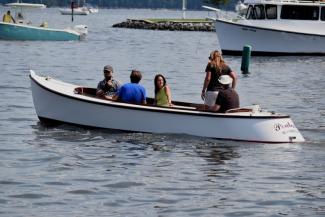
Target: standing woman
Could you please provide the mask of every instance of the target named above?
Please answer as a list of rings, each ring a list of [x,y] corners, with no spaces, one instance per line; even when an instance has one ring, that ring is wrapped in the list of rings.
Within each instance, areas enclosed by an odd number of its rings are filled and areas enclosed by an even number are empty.
[[[155,95],[154,104],[159,106],[163,106],[167,107],[172,106],[171,93],[169,86],[166,84],[166,80],[164,76],[160,74],[157,74],[154,79],[155,91]]]
[[[219,51],[215,50],[216,51],[211,52],[208,63],[205,70],[206,74],[202,90],[201,96],[202,100],[204,100],[206,105],[211,106],[215,105],[219,89],[220,90],[224,87],[220,84],[218,80],[221,75],[228,75],[233,79],[232,84],[232,88],[234,89],[236,85],[237,79],[236,73],[233,71],[231,69],[225,62],[222,57],[221,53]]]

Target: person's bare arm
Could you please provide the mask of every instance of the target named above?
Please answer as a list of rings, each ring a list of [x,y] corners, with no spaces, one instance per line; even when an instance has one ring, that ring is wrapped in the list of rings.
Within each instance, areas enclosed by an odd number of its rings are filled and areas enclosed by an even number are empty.
[[[216,104],[212,106],[210,106],[208,110],[214,112],[218,112],[220,108],[220,105]]]
[[[235,89],[237,82],[237,76],[236,72],[233,71],[228,75],[233,79],[232,84],[232,88]]]
[[[166,88],[166,93],[168,100],[169,106],[172,106],[172,104],[171,91],[168,85],[167,87],[166,85],[165,90]]]
[[[201,95],[202,100],[206,99],[205,98],[206,90],[210,82],[211,78],[211,72],[209,71],[207,72],[206,73],[206,74],[202,90]]]

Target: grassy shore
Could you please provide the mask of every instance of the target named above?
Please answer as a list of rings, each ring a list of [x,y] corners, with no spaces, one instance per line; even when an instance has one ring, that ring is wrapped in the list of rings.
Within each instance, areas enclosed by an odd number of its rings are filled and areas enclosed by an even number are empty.
[[[194,23],[211,22],[210,20],[206,19],[186,19],[178,18],[180,19],[174,18],[151,18],[153,19],[149,18],[151,19],[146,19],[144,20],[152,23],[167,22],[176,22],[185,23],[187,22]]]

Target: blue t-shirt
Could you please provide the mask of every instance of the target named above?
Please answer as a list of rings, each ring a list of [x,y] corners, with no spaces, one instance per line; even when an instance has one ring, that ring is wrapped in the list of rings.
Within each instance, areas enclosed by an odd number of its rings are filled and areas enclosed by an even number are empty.
[[[146,100],[146,91],[144,87],[136,83],[128,83],[123,85],[122,86],[118,93],[119,99],[120,101],[130,103],[135,103],[140,104],[144,101]]]

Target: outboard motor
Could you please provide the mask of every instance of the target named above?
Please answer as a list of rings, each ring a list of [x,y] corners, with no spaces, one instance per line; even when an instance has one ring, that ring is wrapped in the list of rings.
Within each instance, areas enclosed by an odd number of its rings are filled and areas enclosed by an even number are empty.
[[[88,33],[88,29],[86,25],[77,25],[73,27],[73,31],[74,30],[80,34],[80,36],[82,39],[85,38]]]

